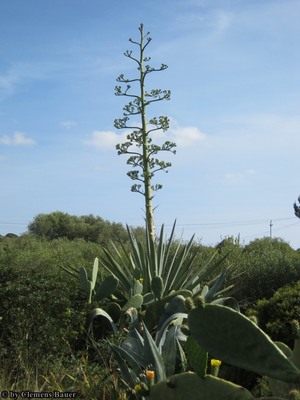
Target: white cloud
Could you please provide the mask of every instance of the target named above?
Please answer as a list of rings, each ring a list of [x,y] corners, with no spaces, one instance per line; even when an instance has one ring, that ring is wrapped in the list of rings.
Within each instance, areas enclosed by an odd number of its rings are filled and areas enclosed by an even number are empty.
[[[5,92],[5,93],[9,94],[13,93],[14,89],[14,87],[18,82],[18,77],[11,72],[10,72],[5,75],[0,75],[0,86],[1,92]]]
[[[249,169],[247,170],[242,172],[226,173],[224,178],[224,182],[232,185],[241,184],[245,182],[247,178],[254,175],[255,173],[254,169]]]
[[[95,147],[99,149],[114,149],[117,144],[123,141],[123,138],[119,135],[112,131],[94,131],[90,140],[85,141],[84,144]]]
[[[41,69],[37,68],[37,66],[33,64],[27,63],[13,63],[4,74],[0,75],[0,90],[1,88],[0,98],[4,98],[7,96],[13,95],[16,91],[17,87],[33,80],[42,79],[46,78],[45,72]]]
[[[294,152],[299,148],[300,142],[300,118],[297,116],[289,116],[270,114],[254,114],[252,115],[236,117],[224,120],[225,132],[221,132],[217,137],[222,145],[226,146],[225,140],[230,148],[232,145],[234,149],[248,153],[252,152],[257,154],[258,152],[272,154],[273,156],[278,155],[282,156],[288,152]]]
[[[36,144],[36,142],[32,139],[28,137],[22,132],[15,132],[12,136],[5,135],[1,137],[0,138],[0,144],[8,145],[21,146],[28,146]]]
[[[61,121],[60,125],[64,127],[65,128],[69,129],[75,126],[77,126],[77,122],[76,121],[68,120],[64,120],[66,121]]]
[[[206,135],[200,131],[197,127],[190,126],[186,127],[179,126],[175,121],[171,121],[169,130],[165,133],[161,131],[153,132],[152,137],[154,142],[159,145],[167,140],[174,141],[178,146],[187,147],[191,147],[200,142],[206,139]],[[94,131],[91,136],[91,139],[84,141],[84,144],[95,147],[99,149],[115,149],[116,144],[126,142],[126,136],[130,133],[129,129],[128,131],[123,131],[120,135],[112,131]]]
[[[204,141],[206,137],[207,136],[203,133],[196,127],[191,126],[187,127],[182,127],[176,124],[171,122],[171,126],[168,132],[171,136],[173,141],[179,146],[188,147],[194,146],[196,143]]]

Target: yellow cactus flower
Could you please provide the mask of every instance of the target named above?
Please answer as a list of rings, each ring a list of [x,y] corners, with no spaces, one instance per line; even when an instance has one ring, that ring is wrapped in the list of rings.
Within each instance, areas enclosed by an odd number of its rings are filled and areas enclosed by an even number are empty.
[[[219,367],[221,365],[221,361],[216,359],[211,359],[211,366],[214,367]]]
[[[141,278],[139,279],[140,283],[143,283],[143,280],[145,279]]]
[[[135,392],[137,393],[142,390],[142,388],[140,384],[136,384],[134,388]]]

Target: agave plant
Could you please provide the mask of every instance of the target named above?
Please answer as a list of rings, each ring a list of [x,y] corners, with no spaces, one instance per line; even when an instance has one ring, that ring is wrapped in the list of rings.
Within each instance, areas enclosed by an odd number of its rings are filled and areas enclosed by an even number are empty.
[[[211,275],[220,267],[226,256],[216,262],[214,260],[216,253],[200,268],[196,268],[194,263],[198,250],[194,245],[194,236],[190,239],[188,243],[184,243],[182,238],[176,242],[174,238],[176,222],[175,220],[169,239],[165,240],[164,226],[162,226],[159,237],[154,242],[147,229],[145,243],[141,240],[136,238],[128,226],[127,227],[128,235],[130,243],[130,251],[123,248],[122,254],[113,244],[113,252],[104,248],[104,254],[99,260],[106,271],[116,277],[119,281],[119,286],[123,291],[131,296],[138,294],[142,294],[144,298],[144,304],[149,303],[155,300],[160,300],[168,295],[173,291],[188,290],[194,295],[200,294],[202,290],[201,285],[208,280]]]

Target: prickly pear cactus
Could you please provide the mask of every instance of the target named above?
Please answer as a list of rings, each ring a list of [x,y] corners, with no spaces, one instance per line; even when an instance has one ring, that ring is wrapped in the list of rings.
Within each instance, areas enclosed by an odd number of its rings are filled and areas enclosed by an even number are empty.
[[[153,385],[150,389],[150,399],[153,400],[230,400],[247,400],[254,399],[251,393],[242,387],[213,376],[207,375],[203,378],[200,378],[196,373],[190,372],[186,372],[171,377],[166,380]]]
[[[135,308],[138,309],[142,306],[143,302],[143,297],[141,294],[137,294],[128,299],[128,300],[124,306],[123,307],[124,310],[131,308]]]
[[[89,279],[88,274],[85,268],[84,267],[80,267],[79,272],[80,285],[81,287],[84,291],[88,299],[88,303],[91,304],[92,300],[93,291],[94,291],[96,283],[98,271],[98,267],[99,261],[98,263],[98,258],[95,258],[92,271],[91,278],[92,279]]]
[[[203,350],[197,341],[193,336],[189,335],[186,340],[185,349],[187,354],[187,358],[189,363],[193,370],[198,376],[202,378],[206,375],[207,369],[207,364],[208,356],[207,352]]]
[[[259,327],[243,315],[227,307],[220,305],[208,304],[204,306],[198,307],[189,312],[188,319],[188,323],[191,333],[205,350],[213,357],[235,366],[277,379],[293,383],[300,383],[300,371],[282,352]]]
[[[112,295],[117,288],[119,283],[119,280],[115,277],[113,275],[109,275],[100,283],[96,290],[95,296],[94,296],[93,300],[98,301],[100,301]]]
[[[89,305],[91,303],[92,293],[93,288],[92,287],[92,283],[88,278],[87,272],[85,268],[80,266],[79,271],[80,287],[84,292],[88,300]]]
[[[291,359],[294,364],[300,369],[300,329],[299,322],[294,320],[293,322],[292,320],[292,326],[294,327],[295,331],[295,339],[293,353]]]
[[[151,285],[151,289],[157,299],[159,300],[162,298],[163,292],[164,287],[163,280],[160,276],[155,276],[152,278]]]

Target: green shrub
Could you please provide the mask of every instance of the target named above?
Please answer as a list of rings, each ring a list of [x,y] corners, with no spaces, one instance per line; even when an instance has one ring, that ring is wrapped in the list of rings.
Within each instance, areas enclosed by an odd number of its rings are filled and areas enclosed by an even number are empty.
[[[248,315],[256,315],[258,320],[259,325],[274,341],[282,341],[292,348],[293,348],[295,334],[291,325],[291,321],[296,319],[300,321],[300,281],[287,285],[281,288],[269,299],[265,299],[258,301],[256,305],[252,309],[248,311]]]
[[[65,238],[72,240],[80,238],[88,241],[97,243],[103,246],[109,246],[110,240],[120,243],[126,241],[126,228],[120,223],[110,222],[98,216],[88,215],[79,216],[71,215],[60,211],[56,211],[49,214],[38,214],[29,225],[28,228],[29,233],[35,236],[49,239],[50,240],[61,238]]]
[[[237,282],[234,295],[242,305],[247,306],[262,298],[270,298],[279,288],[300,278],[300,259],[299,254],[286,243],[278,239],[263,238],[265,239],[257,239],[248,245],[243,249],[242,256],[239,260],[239,265],[234,269],[235,273],[241,274]]]
[[[100,256],[101,252],[97,244],[87,243],[82,240],[72,241],[65,239],[50,241],[34,238],[27,235],[14,239],[0,238],[0,314],[2,318],[0,322],[0,359],[13,363],[22,360],[23,364],[31,365],[35,363],[48,362],[58,356],[69,353],[70,349],[75,348],[85,323],[86,311],[86,303],[80,292],[78,282],[63,271],[60,267],[81,266],[89,266],[93,261],[96,255]]]

